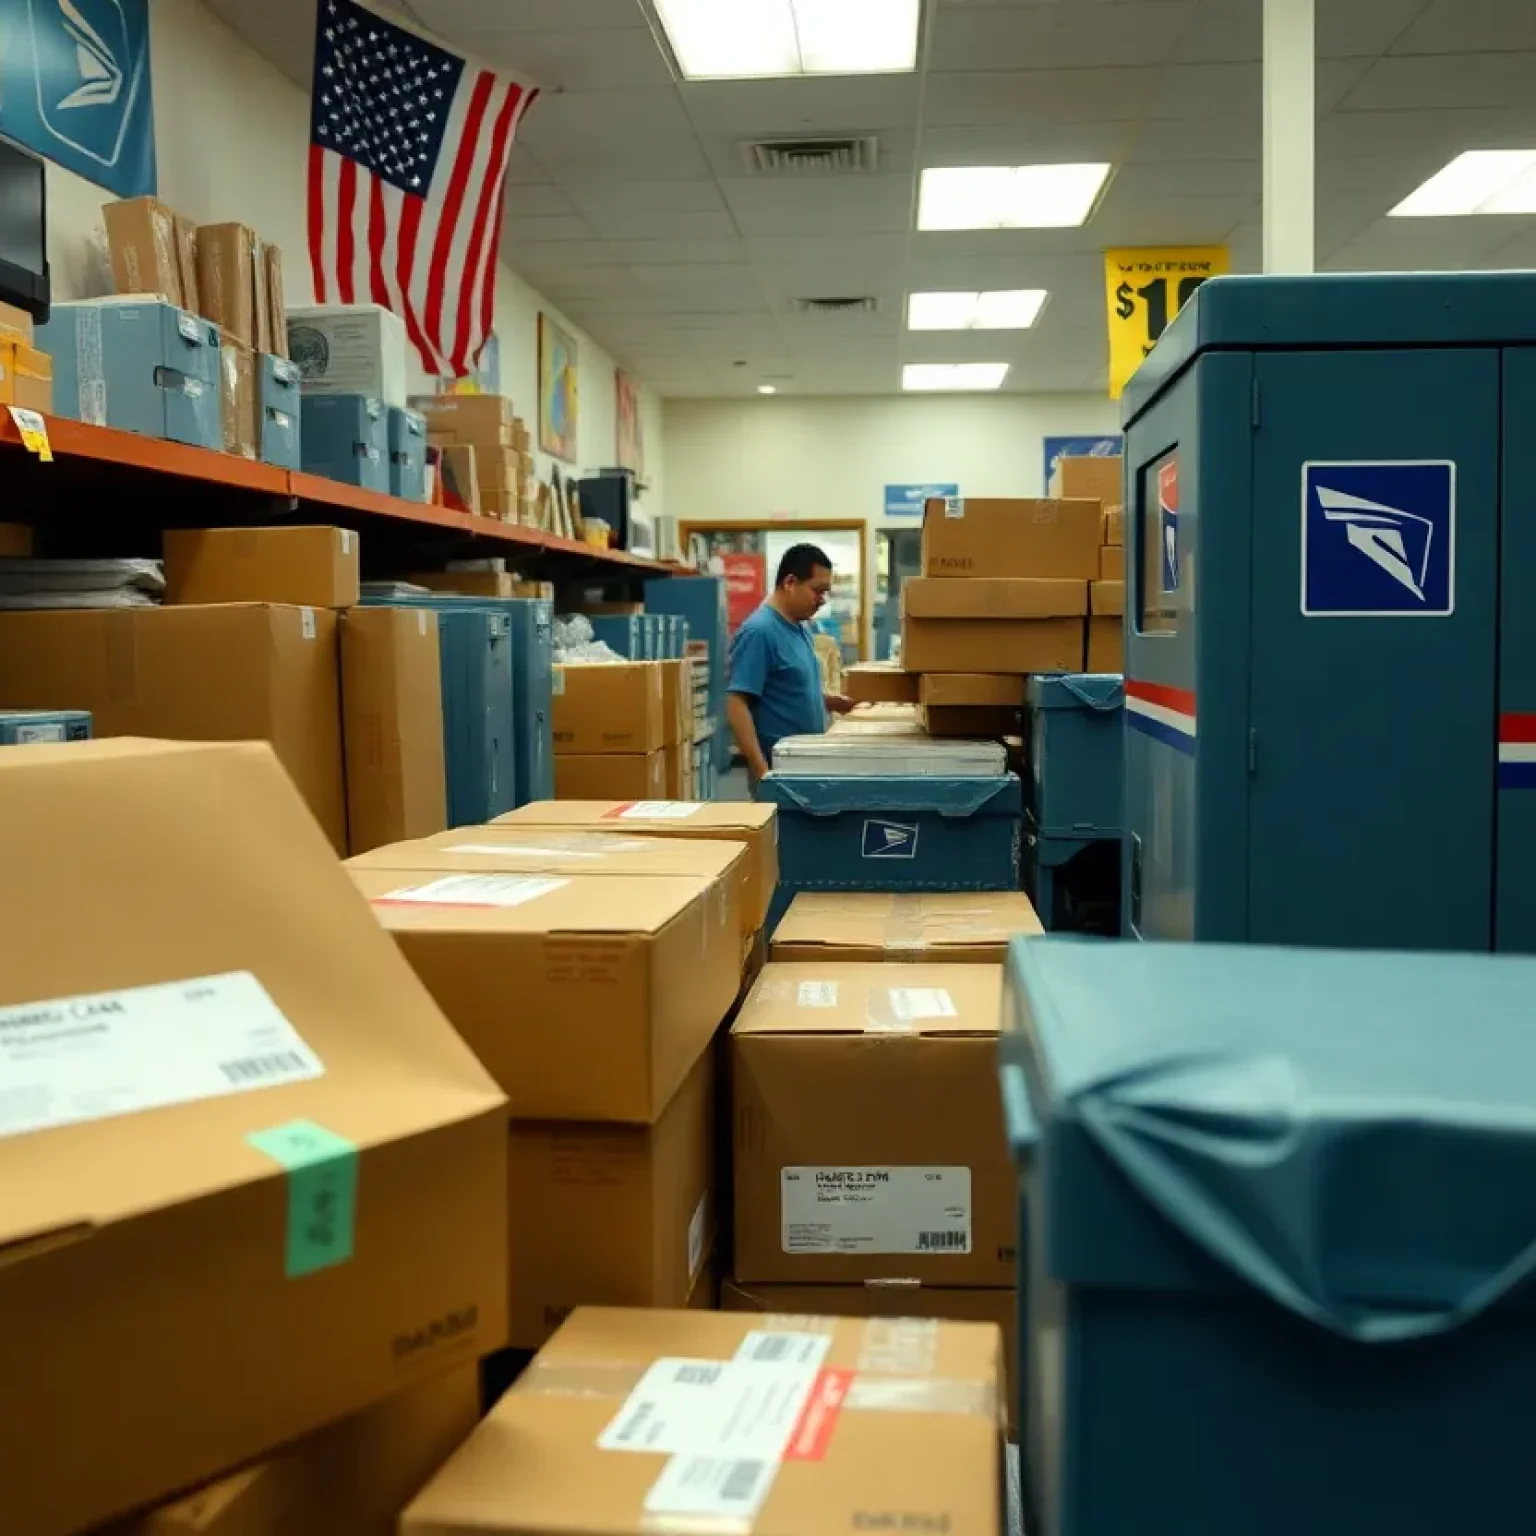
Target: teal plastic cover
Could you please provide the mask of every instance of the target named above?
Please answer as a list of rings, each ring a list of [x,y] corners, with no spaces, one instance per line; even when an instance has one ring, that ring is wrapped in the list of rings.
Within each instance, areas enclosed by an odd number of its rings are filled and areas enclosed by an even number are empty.
[[[1034,709],[1076,709],[1107,713],[1121,710],[1124,700],[1124,680],[1121,674],[1068,673],[1064,674],[1035,674],[1030,677],[1027,690],[1027,702]]]
[[[1165,1223],[1218,1265],[1294,1313],[1353,1341],[1385,1343],[1437,1335],[1476,1317],[1530,1279],[1536,1268],[1536,959],[1512,956],[1341,951],[1044,939],[1016,940],[1009,955],[1002,1055],[1016,1156],[1037,1158],[1045,1205],[1072,1206],[1047,1218],[1075,1222],[1089,1242],[1138,1244],[1130,1263],[1158,1267],[1155,1234]],[[1116,1205],[1128,1186],[1141,1210]]]

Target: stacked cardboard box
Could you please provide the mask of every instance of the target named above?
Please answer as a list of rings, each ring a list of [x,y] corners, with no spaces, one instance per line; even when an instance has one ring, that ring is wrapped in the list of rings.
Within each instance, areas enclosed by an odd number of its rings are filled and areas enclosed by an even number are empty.
[[[856,703],[879,704],[913,704],[918,702],[917,676],[890,662],[852,664],[844,670],[842,692]]]
[[[692,745],[694,729],[693,669],[687,659],[680,658],[654,663],[661,669],[663,686],[664,782],[663,796],[670,800],[684,802],[694,799],[694,782]]]
[[[562,800],[661,800],[668,796],[665,746],[670,733],[666,716],[663,664],[655,662],[557,664],[554,670],[553,731],[556,797]]]
[[[1013,937],[1041,935],[1043,927],[1027,894],[1012,891],[895,893],[853,892],[803,892],[796,894],[773,936],[770,958],[776,962],[898,962],[965,963],[1000,966]]]
[[[732,1026],[735,1211],[733,1284],[727,1286],[727,1306],[779,1314],[822,1312],[868,1316],[900,1286],[905,1316],[984,1319],[1014,1335],[1017,1175],[1007,1148],[996,1087],[997,1038],[1002,1006],[1002,969],[996,964],[883,964],[820,960],[770,963],[755,983]]]
[[[508,1159],[512,1346],[537,1348],[577,1305],[683,1306],[707,1275],[716,1219],[715,1060],[709,1044],[737,994],[741,968],[740,843],[626,838],[539,838],[521,829],[461,828],[422,843],[393,845],[352,862],[349,873],[446,1015],[513,1100]]]
[[[1107,456],[1063,456],[1056,461],[1047,489],[1047,495],[1056,499],[1085,499],[1097,501],[1104,507],[1123,505],[1123,458],[1119,454]]]
[[[10,1323],[0,1389],[0,1474],[7,1531],[53,1536],[97,1528],[235,1471],[500,1347],[507,1332],[506,1100],[380,930],[267,745],[96,741],[0,753],[8,859],[0,878],[0,926],[7,936],[0,1005],[9,1057],[0,1151],[0,1310]],[[369,1529],[339,1516],[324,1529]]]
[[[442,453],[448,475],[459,488],[459,494],[474,511],[508,522],[535,524],[533,461],[528,429],[514,413],[512,402],[504,397],[485,395],[437,395],[413,397],[411,404],[427,418],[429,443]]]
[[[48,414],[53,410],[52,359],[48,352],[36,348],[33,319],[27,312],[0,301],[0,406],[15,406]]]
[[[1124,623],[1125,581],[1124,518],[1123,508],[1116,506],[1104,510],[1099,578],[1091,588],[1086,669],[1091,672],[1124,672]]]

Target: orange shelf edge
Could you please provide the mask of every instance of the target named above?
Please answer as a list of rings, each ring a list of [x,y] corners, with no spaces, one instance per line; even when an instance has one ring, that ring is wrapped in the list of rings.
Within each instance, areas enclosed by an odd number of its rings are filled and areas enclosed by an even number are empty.
[[[598,563],[671,574],[676,567],[622,551],[604,550],[541,530],[402,499],[235,456],[50,415],[46,419],[50,445],[56,455],[124,465],[143,470],[380,516],[537,550],[580,557]],[[20,434],[7,410],[0,410],[0,443],[23,452]]]

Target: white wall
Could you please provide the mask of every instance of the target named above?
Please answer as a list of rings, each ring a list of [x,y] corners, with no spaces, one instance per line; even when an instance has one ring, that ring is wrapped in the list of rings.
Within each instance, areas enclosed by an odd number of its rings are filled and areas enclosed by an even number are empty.
[[[304,224],[309,98],[201,4],[201,0],[153,0],[150,6],[152,71],[160,198],[198,223],[241,221],[283,249],[285,298],[293,306],[314,301]],[[615,361],[502,263],[498,276],[494,323],[500,340],[502,387],[537,434],[537,314],[542,309],[556,316],[579,341],[579,472],[616,462]],[[112,195],[51,163],[48,168],[49,250],[56,299],[92,297],[111,291],[102,248],[97,244],[101,205]],[[663,441],[660,400],[647,388],[641,394],[651,491],[644,501],[648,512],[660,512]],[[538,454],[541,479],[553,462]]]

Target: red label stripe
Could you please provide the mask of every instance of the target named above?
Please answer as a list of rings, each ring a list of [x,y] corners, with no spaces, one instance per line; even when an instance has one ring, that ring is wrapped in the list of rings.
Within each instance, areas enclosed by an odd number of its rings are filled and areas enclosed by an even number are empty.
[[[1193,717],[1196,713],[1196,700],[1194,692],[1147,681],[1126,679],[1125,690],[1128,697]]]
[[[1499,741],[1508,743],[1536,744],[1536,713],[1505,713],[1500,716],[1499,733]]]
[[[821,1460],[825,1456],[843,1404],[853,1380],[854,1373],[846,1369],[821,1369],[784,1450],[784,1460]]]

